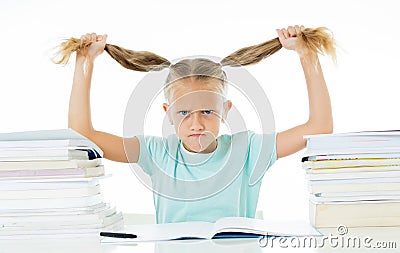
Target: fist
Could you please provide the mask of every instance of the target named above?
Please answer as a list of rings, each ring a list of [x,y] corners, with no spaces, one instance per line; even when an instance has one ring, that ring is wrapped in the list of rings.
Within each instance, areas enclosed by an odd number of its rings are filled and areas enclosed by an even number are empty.
[[[296,50],[297,52],[301,51],[300,44],[302,43],[298,43],[298,38],[301,34],[301,33],[305,28],[304,26],[300,26],[296,25],[294,26],[290,26],[286,29],[284,28],[280,29],[276,29],[276,30],[278,34],[279,40],[283,47],[290,50]]]
[[[102,35],[98,35],[95,33],[91,33],[91,34],[88,33],[80,37],[81,43],[88,46],[81,50],[77,53],[88,58],[94,59],[95,58],[103,52],[106,44],[107,35],[106,34]]]

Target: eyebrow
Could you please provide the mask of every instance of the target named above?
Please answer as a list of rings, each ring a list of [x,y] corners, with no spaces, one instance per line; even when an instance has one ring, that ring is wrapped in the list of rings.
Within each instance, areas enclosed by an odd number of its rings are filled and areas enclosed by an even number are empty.
[[[173,110],[176,112],[187,111],[191,112],[196,111],[218,111],[214,108],[203,108],[194,110],[190,109],[181,108]]]

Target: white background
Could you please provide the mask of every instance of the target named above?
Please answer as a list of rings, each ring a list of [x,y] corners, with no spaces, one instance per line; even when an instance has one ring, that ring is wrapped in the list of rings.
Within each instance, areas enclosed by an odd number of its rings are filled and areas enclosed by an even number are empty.
[[[85,1],[79,0],[57,1],[21,1],[1,0],[0,5],[0,86],[0,132],[67,128],[68,104],[73,73],[73,60],[65,68],[54,64],[50,60],[52,49],[63,39],[72,36],[77,37],[88,32],[107,33],[109,43],[140,51],[151,51],[171,60],[189,55],[209,55],[223,57],[242,47],[256,44],[276,37],[275,29],[300,24],[310,27],[326,26],[332,30],[340,47],[336,66],[328,57],[320,57],[331,97],[334,117],[334,132],[369,130],[400,129],[400,119],[398,111],[400,103],[398,82],[400,52],[398,46],[400,35],[398,25],[400,21],[396,1],[383,0],[319,1],[315,0],[257,1],[210,0],[196,1]],[[308,105],[305,81],[297,55],[284,49],[268,59],[247,69],[261,84],[268,96],[274,112],[277,131],[282,131],[305,122],[308,116]],[[96,129],[122,136],[125,107],[132,91],[145,74],[124,69],[104,53],[97,60],[94,73],[92,89],[92,120]],[[277,161],[265,176],[260,196],[259,205],[267,219],[308,219],[308,205],[307,183],[300,162],[302,151]],[[103,160],[107,171],[114,176],[103,181],[103,190],[108,201],[116,205],[119,210],[126,212],[154,213],[151,192],[138,182],[128,165]],[[233,101],[239,108],[241,103]]]

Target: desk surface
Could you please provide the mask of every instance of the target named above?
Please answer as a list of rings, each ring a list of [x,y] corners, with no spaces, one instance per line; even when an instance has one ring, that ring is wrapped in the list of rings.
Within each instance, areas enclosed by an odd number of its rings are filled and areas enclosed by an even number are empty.
[[[8,240],[0,240],[0,253],[23,253],[27,252],[50,253],[99,253],[132,253],[139,252],[144,253],[148,252],[155,253],[173,252],[208,253],[216,252],[221,253],[227,252],[228,253],[242,252],[250,253],[255,252],[259,253],[272,251],[270,249],[279,250],[296,249],[297,252],[325,252],[336,251],[342,249],[362,252],[369,248],[386,248],[383,252],[397,252],[400,247],[400,227],[373,227],[369,228],[350,228],[346,231],[342,231],[338,232],[337,229],[319,229],[325,236],[318,238],[292,238],[244,239],[193,240],[158,242],[151,242],[119,244],[104,244],[97,238],[67,239],[56,239]],[[127,228],[132,219],[126,219]]]

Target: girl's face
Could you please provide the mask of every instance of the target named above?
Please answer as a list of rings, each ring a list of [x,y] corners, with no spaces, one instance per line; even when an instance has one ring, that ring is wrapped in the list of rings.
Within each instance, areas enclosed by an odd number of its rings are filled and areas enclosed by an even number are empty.
[[[215,79],[199,80],[193,80],[189,78],[187,79],[179,80],[180,84],[175,84],[171,93],[170,105],[164,103],[163,107],[175,129],[185,148],[190,151],[198,153],[208,153],[214,151],[217,146],[217,138],[219,131],[221,122],[226,116],[232,105],[231,101],[226,101],[223,95],[215,91],[213,82],[219,82]]]

